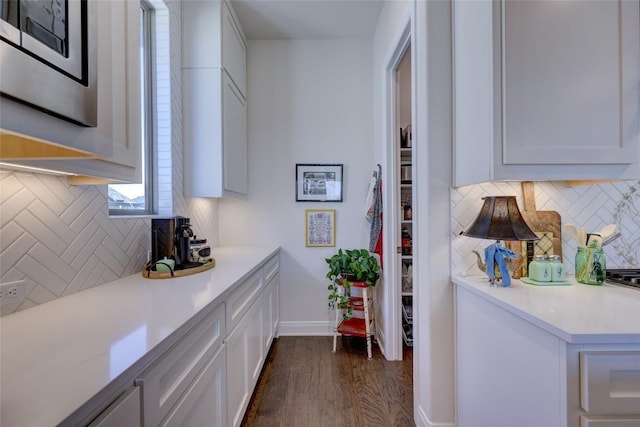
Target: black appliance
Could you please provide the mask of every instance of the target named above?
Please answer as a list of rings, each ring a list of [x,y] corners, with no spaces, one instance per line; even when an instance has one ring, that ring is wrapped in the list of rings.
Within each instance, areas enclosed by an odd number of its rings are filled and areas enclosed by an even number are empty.
[[[152,218],[151,230],[152,232],[151,241],[152,251],[151,262],[154,263],[159,260],[165,258],[175,258],[175,244],[176,220],[175,216],[170,218]]]
[[[190,218],[179,216],[175,217],[175,257],[177,266],[182,266],[182,268],[187,268],[191,266],[190,259],[190,241],[193,236],[193,232],[190,223]]]
[[[624,269],[606,269],[606,282],[613,283],[635,288],[640,290],[640,268],[628,268]]]

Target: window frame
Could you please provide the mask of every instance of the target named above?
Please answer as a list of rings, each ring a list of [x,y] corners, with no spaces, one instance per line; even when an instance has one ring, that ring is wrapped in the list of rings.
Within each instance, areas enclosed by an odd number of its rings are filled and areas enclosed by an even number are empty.
[[[140,71],[141,85],[141,102],[145,104],[141,116],[141,166],[143,170],[144,178],[145,205],[144,209],[115,209],[109,208],[109,216],[147,216],[154,215],[157,211],[157,198],[155,193],[157,174],[155,163],[157,144],[157,111],[155,49],[155,8],[148,0],[140,0],[141,47],[144,47],[144,55],[141,55]]]

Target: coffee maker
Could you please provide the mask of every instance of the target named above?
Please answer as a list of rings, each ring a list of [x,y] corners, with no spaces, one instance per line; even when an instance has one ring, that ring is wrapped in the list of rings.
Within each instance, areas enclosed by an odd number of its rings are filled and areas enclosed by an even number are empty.
[[[175,216],[168,218],[152,218],[151,231],[151,247],[152,253],[150,261],[154,263],[164,258],[170,258],[175,259],[175,244],[176,222]]]
[[[187,268],[191,267],[190,256],[190,240],[193,236],[193,232],[190,223],[190,218],[179,216],[175,216],[175,249],[176,269]]]
[[[165,218],[152,218],[152,255],[151,262],[154,263],[165,257],[175,259],[175,269],[179,270],[199,265],[202,263],[192,263],[190,258],[190,240],[193,236],[193,232],[190,224],[190,218],[179,216]]]

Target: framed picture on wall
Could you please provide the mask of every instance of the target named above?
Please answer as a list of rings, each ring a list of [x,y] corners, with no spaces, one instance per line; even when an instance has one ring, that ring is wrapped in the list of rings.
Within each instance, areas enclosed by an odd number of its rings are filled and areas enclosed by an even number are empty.
[[[296,201],[329,202],[343,202],[343,164],[296,164]]]
[[[324,209],[309,209],[305,211],[305,238],[307,247],[334,247],[335,245],[336,228],[335,215],[336,211],[333,209],[322,210]]]

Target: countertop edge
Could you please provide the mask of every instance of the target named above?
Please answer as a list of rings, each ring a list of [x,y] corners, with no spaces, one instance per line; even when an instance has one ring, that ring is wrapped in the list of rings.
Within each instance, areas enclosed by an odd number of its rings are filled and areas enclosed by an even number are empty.
[[[451,276],[452,283],[515,315],[524,320],[550,333],[564,341],[570,344],[636,344],[640,343],[640,328],[637,332],[627,333],[617,333],[619,332],[605,333],[573,332],[542,318],[530,310],[523,304],[516,304],[501,298],[496,294],[489,291],[492,289],[501,289],[508,292],[511,288],[491,287],[484,276]],[[518,280],[513,280],[512,286],[534,286],[525,284]],[[546,287],[533,287],[541,290],[540,296]],[[571,286],[584,286],[574,282]],[[632,292],[636,292],[636,290],[626,290]],[[601,289],[606,289],[603,287],[597,287]]]

